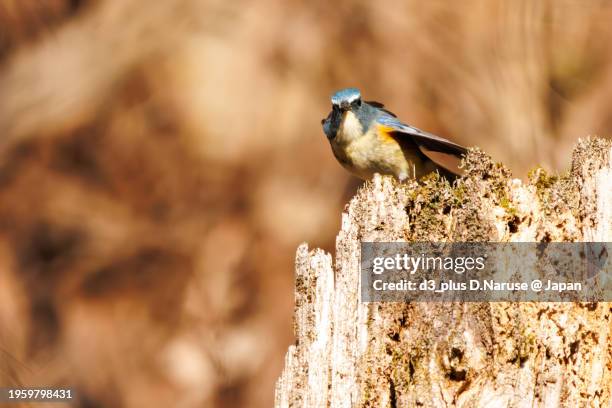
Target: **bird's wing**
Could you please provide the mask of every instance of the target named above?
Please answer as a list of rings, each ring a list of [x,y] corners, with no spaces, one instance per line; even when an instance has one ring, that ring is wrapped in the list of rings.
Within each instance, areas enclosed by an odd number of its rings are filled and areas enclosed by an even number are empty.
[[[377,118],[377,122],[384,127],[387,132],[392,133],[399,137],[404,136],[409,136],[417,145],[423,154],[440,166],[456,174],[462,173],[459,167],[461,156],[467,153],[467,149],[459,145],[441,137],[425,132],[417,128],[404,124],[394,117],[384,115]]]
[[[393,117],[397,117],[397,115],[390,111],[385,108],[385,105],[379,102],[375,101],[363,101],[367,104],[379,109],[381,111],[386,113],[387,114],[392,116]]]
[[[429,150],[437,151],[454,154],[459,156],[467,153],[467,149],[455,143],[441,137],[423,131],[419,129],[401,122],[396,118],[385,115],[377,119],[378,123],[392,129],[388,130],[392,132],[397,132],[411,136],[418,145],[426,147]]]

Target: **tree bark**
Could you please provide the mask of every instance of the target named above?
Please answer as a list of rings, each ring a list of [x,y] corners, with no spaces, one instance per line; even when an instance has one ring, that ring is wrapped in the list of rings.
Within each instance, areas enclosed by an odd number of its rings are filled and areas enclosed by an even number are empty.
[[[573,153],[571,170],[564,176],[549,176],[541,168],[531,172],[529,184],[511,178],[509,172],[480,151],[472,150],[465,160],[466,175],[453,186],[433,174],[422,181],[400,184],[391,178],[377,176],[358,192],[342,215],[342,226],[337,238],[335,258],[319,249],[309,250],[306,244],[299,245],[296,259],[295,344],[289,347],[283,372],[276,385],[275,407],[612,407],[612,303],[487,302],[483,303],[361,303],[360,298],[360,245],[362,241],[544,242],[557,241],[612,241],[612,142],[601,139],[580,140]]]

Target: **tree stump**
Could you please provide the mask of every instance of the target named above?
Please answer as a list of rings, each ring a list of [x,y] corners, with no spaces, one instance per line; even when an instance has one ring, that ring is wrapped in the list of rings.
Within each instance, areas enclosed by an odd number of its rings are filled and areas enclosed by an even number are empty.
[[[299,245],[296,258],[295,309],[295,344],[289,347],[283,372],[276,385],[275,407],[612,407],[612,303],[489,302],[475,303],[458,302],[362,303],[360,299],[360,242],[448,241],[453,242],[503,242],[612,241],[612,142],[595,138],[579,141],[573,153],[571,170],[564,176],[550,176],[541,169],[533,170],[527,184],[512,178],[508,170],[477,149],[470,152],[464,161],[466,175],[452,186],[435,174],[421,181],[400,184],[390,177],[377,176],[361,188],[342,215],[342,226],[337,238],[335,258],[319,249],[310,250],[306,244]]]

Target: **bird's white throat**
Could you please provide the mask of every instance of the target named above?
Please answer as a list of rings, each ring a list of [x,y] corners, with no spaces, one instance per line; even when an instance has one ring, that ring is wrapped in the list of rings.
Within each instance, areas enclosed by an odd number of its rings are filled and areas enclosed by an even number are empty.
[[[360,121],[353,112],[347,111],[344,115],[342,122],[337,135],[337,141],[341,144],[348,144],[357,139],[363,134],[363,128]]]

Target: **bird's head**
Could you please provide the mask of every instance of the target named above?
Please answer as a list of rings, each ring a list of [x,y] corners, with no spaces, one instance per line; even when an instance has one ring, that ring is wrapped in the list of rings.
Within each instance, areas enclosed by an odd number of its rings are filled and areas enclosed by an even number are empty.
[[[327,118],[322,120],[323,130],[330,141],[336,137],[342,121],[347,112],[352,112],[355,117],[359,117],[359,112],[362,106],[361,94],[359,90],[355,88],[347,88],[339,91],[332,95],[331,99],[332,105],[332,109]]]
[[[331,97],[332,107],[335,109],[339,109],[341,112],[358,109],[361,105],[361,95],[359,90],[355,88],[347,88],[341,90],[337,92]]]

